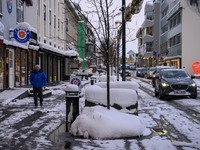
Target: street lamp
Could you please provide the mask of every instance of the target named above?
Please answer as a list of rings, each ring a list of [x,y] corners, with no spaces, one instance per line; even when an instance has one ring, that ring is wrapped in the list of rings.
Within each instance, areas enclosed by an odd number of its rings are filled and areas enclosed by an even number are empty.
[[[119,48],[121,36],[122,24],[122,22],[118,21],[116,21],[115,24],[117,27],[117,44],[116,48],[117,52],[117,55],[116,58],[117,56],[116,60],[117,58],[116,63],[117,61],[116,66],[117,73],[116,71],[117,75],[117,81],[119,81]]]
[[[126,28],[125,15],[126,1],[124,0],[122,0],[122,81],[126,81]]]

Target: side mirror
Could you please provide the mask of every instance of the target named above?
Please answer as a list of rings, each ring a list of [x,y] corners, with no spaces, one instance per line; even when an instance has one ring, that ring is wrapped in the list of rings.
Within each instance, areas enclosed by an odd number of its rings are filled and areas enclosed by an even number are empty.
[[[191,79],[197,78],[193,75],[191,75]]]

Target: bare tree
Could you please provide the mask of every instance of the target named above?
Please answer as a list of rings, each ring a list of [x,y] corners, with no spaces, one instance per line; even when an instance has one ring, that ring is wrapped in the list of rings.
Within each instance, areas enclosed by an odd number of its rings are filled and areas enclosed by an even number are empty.
[[[111,33],[115,30],[114,28],[114,24],[113,20],[116,15],[115,13],[117,9],[118,8],[113,8],[113,0],[84,0],[86,1],[85,6],[87,3],[88,7],[88,11],[82,11],[79,6],[77,10],[81,15],[85,16],[86,21],[91,27],[95,34],[97,41],[96,45],[100,52],[102,56],[105,66],[106,64],[107,78],[107,108],[110,109],[110,65],[113,60],[115,60],[114,58],[115,54],[114,43],[114,38]]]

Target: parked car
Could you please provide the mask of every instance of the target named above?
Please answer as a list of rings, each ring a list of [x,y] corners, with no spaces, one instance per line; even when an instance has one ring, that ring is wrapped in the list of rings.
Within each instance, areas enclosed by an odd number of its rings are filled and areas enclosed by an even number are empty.
[[[189,76],[187,72],[183,69],[164,69],[156,76],[155,89],[155,96],[157,96],[161,99],[163,99],[167,96],[189,96],[192,98],[196,99],[197,95],[197,86],[195,82],[193,80],[194,76]]]
[[[155,67],[150,67],[147,72],[146,77],[147,79],[151,79],[153,76],[154,70],[155,72]]]
[[[153,72],[151,80],[152,80],[152,86],[155,87],[155,80],[156,78],[154,77],[158,76],[159,72],[164,69],[171,69],[176,67],[173,66],[156,66],[155,69],[155,71]]]
[[[145,77],[147,73],[148,69],[149,68],[143,67],[139,67],[141,68],[136,68],[136,77]]]

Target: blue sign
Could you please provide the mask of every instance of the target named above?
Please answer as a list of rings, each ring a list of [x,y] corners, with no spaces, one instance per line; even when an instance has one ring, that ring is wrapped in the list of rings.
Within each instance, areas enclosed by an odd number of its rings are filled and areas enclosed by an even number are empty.
[[[7,9],[9,14],[13,13],[12,12],[12,0],[7,0]]]
[[[31,34],[29,30],[24,28],[20,26],[14,29],[14,34],[13,32],[15,40],[21,43],[25,43],[28,42],[31,36]]]
[[[78,86],[79,88],[79,92],[81,92],[81,77],[79,76],[70,76],[70,84],[73,84]]]

